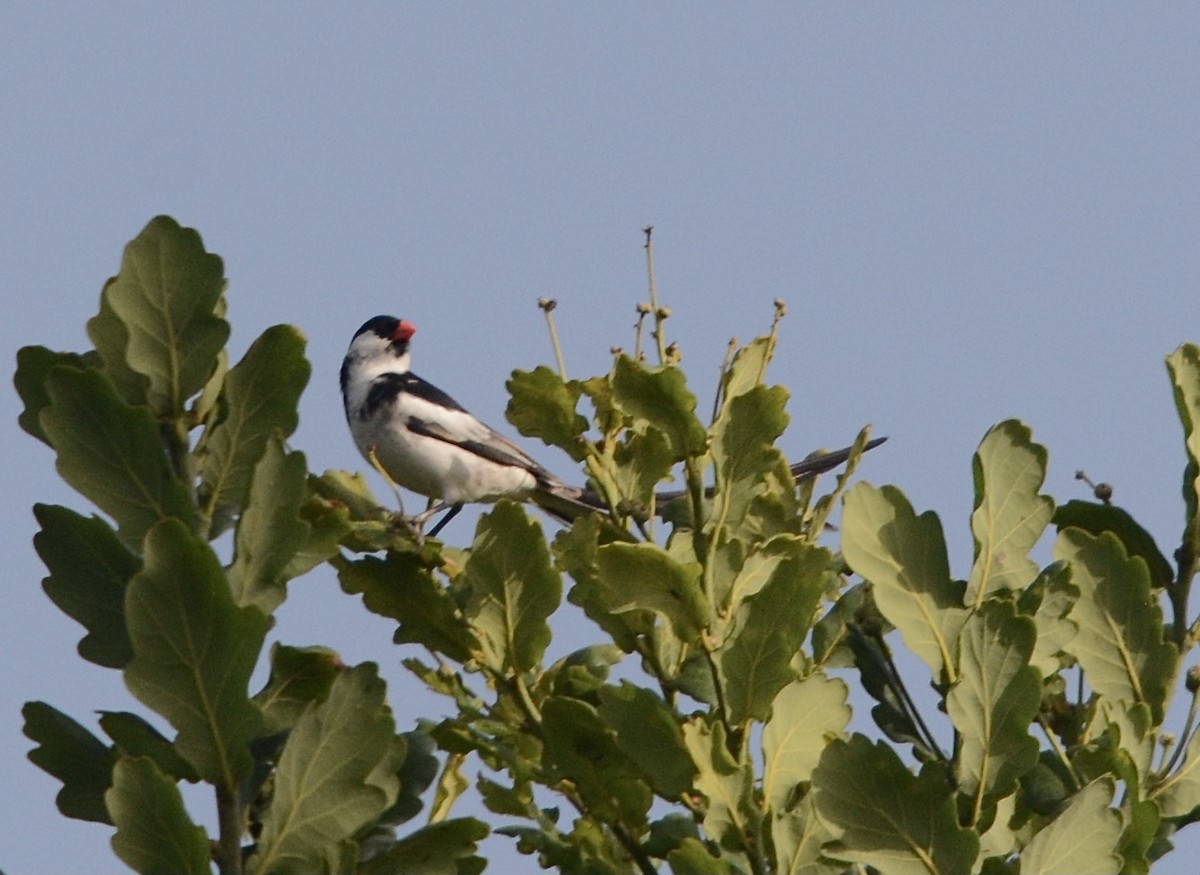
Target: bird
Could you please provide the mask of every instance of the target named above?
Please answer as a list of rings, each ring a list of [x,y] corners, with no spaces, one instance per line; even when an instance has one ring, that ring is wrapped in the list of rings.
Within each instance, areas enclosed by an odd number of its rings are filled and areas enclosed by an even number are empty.
[[[438,502],[411,520],[418,529],[435,514],[446,511],[428,535],[434,537],[469,503],[488,503],[504,498],[528,500],[567,523],[584,514],[607,511],[607,504],[594,492],[564,483],[512,442],[467,411],[448,394],[412,372],[410,344],[417,329],[411,322],[385,314],[368,319],[355,333],[341,366],[340,381],[346,419],[358,450],[388,481]],[[832,452],[815,454],[790,468],[798,483],[846,462],[851,447]],[[684,493],[661,492],[655,496],[660,507]],[[887,439],[879,437],[864,446],[869,450]]]
[[[417,329],[411,322],[382,314],[365,322],[354,335],[341,367],[340,379],[346,417],[358,450],[395,484],[440,502],[412,520],[418,527],[436,513],[447,511],[428,535],[434,538],[466,503],[493,502],[501,498],[527,499],[565,522],[603,507],[583,499],[583,490],[564,483],[509,440],[474,416],[447,394],[411,371],[410,341]]]

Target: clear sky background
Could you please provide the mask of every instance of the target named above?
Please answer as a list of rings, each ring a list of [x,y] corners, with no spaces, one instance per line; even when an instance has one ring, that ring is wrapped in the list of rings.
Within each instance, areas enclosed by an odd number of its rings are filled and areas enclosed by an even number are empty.
[[[916,507],[941,514],[957,575],[970,570],[971,455],[989,425],[1019,416],[1051,451],[1047,490],[1061,502],[1086,495],[1075,469],[1115,484],[1116,500],[1150,529],[1169,556],[1181,532],[1182,439],[1162,358],[1183,341],[1200,341],[1200,13],[1194,5],[942,4],[216,4],[176,12],[157,4],[22,3],[0,11],[0,340],[10,369],[21,344],[81,350],[103,281],[117,270],[122,247],[157,213],[170,213],[225,258],[235,358],[269,324],[293,322],[306,332],[314,371],[293,442],[314,469],[363,467],[343,424],[336,374],[349,337],[366,318],[388,312],[416,323],[415,369],[502,430],[508,374],[553,360],[537,297],[558,298],[557,320],[572,376],[604,372],[612,345],[631,346],[635,303],[646,298],[642,226],[654,224],[658,287],[695,390],[708,403],[727,340],[765,331],[777,296],[790,304],[771,378],[790,387],[792,423],[781,445],[790,456],[846,443],[868,421],[891,441],[863,462],[862,478],[901,485]],[[0,866],[10,875],[115,871],[106,827],[62,819],[53,803],[59,784],[27,762],[19,708],[41,698],[90,725],[94,709],[139,709],[116,673],[87,664],[74,653],[82,631],[43,596],[30,507],[36,500],[92,510],[55,476],[52,453],[17,429],[18,400],[11,386],[0,394],[6,489],[0,524],[6,561],[0,693]],[[385,623],[339,592],[333,575],[321,570],[294,583],[271,640],[334,645],[349,663],[375,659],[389,679],[400,726],[446,706],[414,689]],[[1200,827],[1191,828],[1156,873],[1194,872]],[[536,869],[499,837],[485,845],[496,872]],[[564,616],[557,649],[600,639],[586,623]],[[565,456],[527,442],[538,459],[567,479],[578,479]],[[469,543],[474,519],[465,514],[443,533],[449,542]],[[194,815],[211,825],[212,800],[190,797]]]

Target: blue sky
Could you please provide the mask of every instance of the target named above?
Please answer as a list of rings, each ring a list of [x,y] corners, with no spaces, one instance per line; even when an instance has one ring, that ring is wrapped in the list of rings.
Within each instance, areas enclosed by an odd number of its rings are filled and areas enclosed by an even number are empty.
[[[916,507],[941,514],[956,574],[970,569],[971,453],[990,424],[1019,416],[1051,451],[1047,490],[1061,502],[1086,495],[1073,476],[1078,467],[1116,486],[1116,499],[1172,550],[1181,530],[1182,444],[1162,358],[1183,341],[1200,341],[1196,307],[1200,285],[1200,13],[1189,5],[777,4],[208,4],[182,12],[152,4],[24,4],[6,7],[0,22],[0,250],[9,316],[0,325],[6,360],[24,343],[81,350],[102,282],[117,269],[122,245],[162,211],[197,229],[226,262],[235,356],[270,323],[293,322],[306,332],[314,370],[294,442],[315,470],[362,467],[343,423],[335,375],[349,337],[367,317],[388,312],[416,323],[415,368],[484,419],[502,426],[509,372],[553,361],[536,298],[552,296],[571,374],[602,373],[612,345],[631,345],[635,303],[646,296],[641,227],[654,224],[658,288],[696,392],[708,400],[727,339],[765,331],[777,296],[790,304],[771,378],[790,387],[792,424],[781,445],[790,456],[848,442],[865,422],[892,440],[862,465],[864,479],[900,484]],[[0,717],[0,866],[11,875],[112,871],[107,828],[61,819],[53,806],[58,784],[28,763],[18,708],[41,698],[85,721],[94,709],[136,708],[117,674],[84,663],[73,651],[81,631],[42,595],[30,505],[39,500],[91,510],[55,477],[51,452],[16,429],[17,397],[0,392],[0,425],[10,486],[1,524],[8,563]],[[413,690],[385,624],[339,593],[328,572],[293,583],[275,638],[338,647],[347,661],[377,660],[392,683],[401,722],[444,705]],[[1200,840],[1188,831],[1156,872],[1185,872]],[[529,870],[501,841],[488,845],[495,871]],[[530,445],[546,466],[573,480],[569,459]],[[466,514],[444,534],[465,544],[474,524]],[[594,633],[569,617],[558,630],[577,641]]]

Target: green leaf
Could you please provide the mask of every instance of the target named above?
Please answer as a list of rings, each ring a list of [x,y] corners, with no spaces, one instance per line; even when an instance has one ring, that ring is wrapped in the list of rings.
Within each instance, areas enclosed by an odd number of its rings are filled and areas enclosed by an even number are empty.
[[[1086,872],[1090,875],[1115,875],[1122,870],[1122,858],[1118,852],[1123,830],[1121,815],[1108,807],[1113,797],[1114,784],[1111,778],[1096,780],[1076,793],[1068,807],[1029,841],[1021,855],[1021,875],[1055,875],[1067,872]]]
[[[400,624],[394,639],[396,643],[417,643],[458,662],[467,662],[480,647],[473,632],[449,593],[432,575],[417,554],[389,551],[384,558],[370,556],[351,562],[336,556],[334,562],[342,589],[349,594],[362,594],[365,606],[374,613],[397,620]]]
[[[620,355],[616,361],[611,382],[613,403],[625,414],[644,420],[667,436],[677,460],[704,452],[707,438],[704,429],[695,415],[696,399],[687,388],[683,372],[675,367],[650,367],[640,363],[625,355]]]
[[[43,588],[55,605],[86,628],[88,632],[79,643],[78,650],[82,657],[98,665],[113,668],[122,668],[132,656],[124,614],[125,589],[129,580],[141,567],[140,559],[126,548],[107,523],[96,517],[85,517],[61,506],[36,504],[33,512],[42,529],[33,538],[34,546],[50,573],[43,581]]]
[[[975,797],[972,823],[976,820],[986,797],[992,800],[1011,794],[1019,777],[1038,762],[1039,743],[1028,732],[1041,704],[1042,683],[1038,671],[1028,664],[1034,649],[1035,625],[1030,619],[1017,615],[1011,602],[991,601],[972,614],[959,637],[959,682],[947,693],[946,710],[962,741],[955,764],[960,790]]]
[[[399,871],[407,875],[476,875],[483,871],[486,861],[477,855],[478,842],[487,837],[490,831],[486,824],[473,818],[458,818],[427,826],[403,838],[385,852],[359,864],[357,875],[393,875]]]
[[[117,830],[112,839],[113,850],[120,859],[142,875],[209,875],[211,871],[211,850],[204,828],[191,823],[175,782],[163,774],[152,759],[145,757],[119,759],[113,770],[113,785],[104,796]]]
[[[694,786],[706,799],[703,817],[703,826],[709,839],[718,843],[725,850],[738,856],[752,846],[761,815],[752,798],[754,777],[749,762],[740,763],[730,755],[723,725],[698,714],[683,724],[685,741],[698,771]]]
[[[601,598],[607,610],[619,614],[632,611],[649,610],[664,617],[671,625],[676,635],[684,641],[694,640],[709,623],[709,608],[701,588],[699,563],[681,563],[674,560],[660,546],[650,543],[634,544],[615,542],[599,547],[596,553],[597,583],[601,592]]]
[[[373,664],[365,663],[339,673],[323,703],[309,705],[294,726],[277,764],[273,797],[266,812],[251,870],[259,874],[318,872],[324,855],[393,805],[400,789],[396,773],[401,764],[394,722],[385,700],[385,685]]]
[[[759,336],[737,351],[722,378],[722,411],[718,413],[718,418],[730,400],[743,395],[762,384],[767,367],[773,355],[774,340],[769,336]]]
[[[113,765],[117,758],[112,750],[76,721],[44,702],[26,702],[22,709],[24,734],[39,745],[28,752],[30,761],[64,784],[55,798],[58,809],[66,817],[102,823],[112,823],[105,805],[104,794],[110,785]]]
[[[841,734],[850,721],[851,710],[847,702],[848,691],[844,681],[815,674],[785,686],[774,699],[770,719],[764,727],[762,738],[764,761],[762,785],[765,804],[778,816],[786,811],[799,784],[809,780],[829,740]]]
[[[1078,633],[1078,626],[1069,616],[1079,596],[1079,589],[1071,581],[1071,566],[1064,562],[1056,562],[1048,566],[1022,595],[1021,602],[1023,611],[1025,602],[1031,598],[1036,599],[1037,606],[1033,613],[1037,631],[1031,664],[1037,669],[1043,678],[1049,677],[1067,664],[1070,659],[1066,654],[1069,645]]]
[[[1099,694],[1116,700],[1146,703],[1151,709],[1155,724],[1159,724],[1178,656],[1174,645],[1163,640],[1162,613],[1151,588],[1147,566],[1141,558],[1128,556],[1119,538],[1108,532],[1096,537],[1078,529],[1064,529],[1054,545],[1054,557],[1071,563],[1073,580],[1081,592],[1071,615],[1079,627],[1079,633],[1072,641],[1069,648],[1084,669],[1090,686]]]
[[[975,542],[975,559],[967,588],[967,602],[978,609],[985,598],[1000,590],[1016,590],[1026,587],[1037,575],[1037,565],[1027,556],[1041,536],[1054,512],[1053,499],[1039,493],[1045,478],[1047,453],[1044,447],[1033,442],[1030,428],[1016,420],[1007,420],[989,430],[974,457],[975,508],[970,520]]]
[[[1097,536],[1106,531],[1112,532],[1121,540],[1129,556],[1139,556],[1146,562],[1151,575],[1152,586],[1162,588],[1170,584],[1174,577],[1172,566],[1160,551],[1152,536],[1124,510],[1116,506],[1076,500],[1072,500],[1057,509],[1052,520],[1059,531],[1069,527],[1076,527]]]
[[[161,216],[154,218],[138,236],[126,246],[119,274],[104,288],[103,298],[129,334],[122,358],[132,370],[147,377],[146,402],[159,417],[178,418],[187,399],[200,391],[215,367],[217,356],[229,337],[229,324],[215,313],[224,288],[223,267],[220,257],[206,252],[196,230],[179,226],[172,218]],[[113,353],[103,352],[107,364]]]
[[[676,875],[737,875],[742,871],[729,860],[713,855],[702,842],[695,838],[688,837],[683,840],[678,847],[670,852],[667,857],[672,872]]]
[[[499,672],[523,672],[538,666],[551,635],[546,619],[558,608],[561,597],[561,580],[551,565],[547,545],[538,523],[530,519],[518,505],[504,500],[479,520],[474,541],[460,581],[466,593],[464,613],[479,637],[484,664]]]
[[[597,565],[597,556],[601,537],[609,530],[603,529],[599,516],[589,515],[579,519],[570,527],[559,532],[552,543],[556,566],[575,581],[568,595],[568,602],[582,608],[588,618],[601,627],[623,651],[630,653],[637,649],[638,636],[648,634],[654,626],[655,616],[650,610],[633,610],[614,614],[607,606],[605,589],[600,583]]]
[[[396,825],[406,822],[417,815],[422,807],[421,794],[433,783],[438,771],[438,760],[435,755],[436,745],[429,734],[419,729],[400,734],[405,746],[405,756],[403,764],[397,775],[400,782],[400,792],[395,804],[381,817],[381,822]]]
[[[178,754],[171,742],[149,723],[138,715],[127,712],[114,712],[102,711],[99,721],[101,728],[115,743],[120,754],[127,757],[146,757],[152,760],[163,774],[177,781],[184,780],[194,783],[199,781],[199,777],[189,763]]]
[[[156,525],[145,538],[145,567],[130,581],[126,596],[126,614],[134,656],[125,669],[126,685],[139,700],[165,717],[178,732],[176,748],[206,781],[231,790],[251,771],[252,761],[247,745],[262,726],[258,710],[247,697],[247,686],[269,624],[267,617],[255,608],[238,608],[233,601],[225,575],[210,547],[173,519]]]
[[[1164,818],[1180,817],[1188,814],[1200,805],[1200,734],[1192,733],[1183,761],[1159,782],[1150,786],[1146,796],[1157,804]]]
[[[741,602],[736,611],[734,622],[738,630],[730,643],[718,652],[719,665],[725,681],[728,719],[736,725],[750,719],[765,720],[777,693],[797,676],[790,663],[798,651],[812,623],[817,605],[825,588],[825,572],[831,557],[824,549],[798,543],[799,552],[779,564],[772,575],[757,593]]]
[[[331,503],[311,493],[300,509],[300,517],[307,525],[307,537],[283,571],[284,579],[291,580],[303,575],[337,555],[344,539],[350,534],[352,527],[348,508]],[[311,489],[311,476],[308,483]]]
[[[93,343],[101,365],[101,370],[111,383],[120,397],[130,406],[142,406],[146,404],[149,380],[146,376],[130,368],[126,356],[130,334],[128,328],[112,307],[109,290],[117,281],[117,277],[112,277],[105,283],[100,296],[99,311],[87,324],[87,332]]]
[[[1200,554],[1200,347],[1188,342],[1182,345],[1166,358],[1166,365],[1172,382],[1177,410],[1183,427],[1188,463],[1184,469],[1183,490],[1186,507],[1186,520],[1181,547],[1185,561],[1194,561]]]
[[[783,455],[773,444],[785,430],[789,420],[785,410],[788,394],[785,388],[758,385],[726,401],[712,429],[712,450],[715,472],[712,515],[713,537],[739,538],[751,542],[765,534],[775,534],[779,525],[766,525],[761,512],[755,512],[755,504],[766,499],[789,506],[792,513],[785,516],[794,516],[795,500],[794,483],[780,481],[772,476],[786,467]]]
[[[775,851],[776,871],[790,875],[838,875],[847,870],[843,864],[833,862],[823,856],[823,845],[834,838],[818,816],[813,803],[813,794],[809,793],[794,809],[773,818],[771,836]]]
[[[648,690],[622,680],[620,686],[605,686],[600,689],[599,717],[616,733],[617,746],[647,775],[654,790],[665,799],[677,799],[691,789],[696,769],[687,751],[677,716],[660,697]]]
[[[229,575],[235,602],[241,606],[253,605],[269,615],[286,599],[287,568],[307,539],[310,526],[299,516],[305,499],[307,471],[304,455],[299,452],[286,453],[277,436],[269,441],[256,467],[246,507],[238,522],[234,542],[234,559]]]
[[[619,497],[648,510],[655,487],[669,477],[674,462],[671,448],[666,437],[656,429],[643,432],[626,431],[620,440],[606,444],[611,450],[611,473]],[[589,463],[589,472],[593,472],[594,466]]]
[[[638,768],[618,747],[613,729],[606,725],[594,708],[579,700],[551,696],[543,706],[543,766],[554,780],[567,779],[574,783],[589,812],[602,822],[618,822],[640,831],[652,800],[651,790]]]
[[[57,468],[62,478],[115,520],[125,543],[139,546],[146,532],[160,520],[173,518],[192,526],[197,515],[186,488],[172,473],[165,454],[158,424],[149,409],[130,407],[118,398],[110,383],[97,371],[82,371],[60,367],[49,371],[45,383],[50,402],[40,415],[43,430],[58,453]]]
[[[447,759],[436,784],[429,817],[429,823],[436,823],[447,819],[455,803],[470,786],[468,779],[462,775],[461,768],[466,754],[452,753]]]
[[[272,436],[286,437],[294,431],[298,421],[297,402],[308,381],[311,369],[304,355],[305,339],[297,328],[287,325],[276,325],[264,331],[226,377],[223,398],[227,414],[204,436],[200,490],[207,518],[219,521],[240,510],[248,499],[255,468]]]
[[[928,765],[914,776],[885,742],[872,743],[865,737],[856,733],[847,741],[835,741],[828,746],[812,776],[816,808],[822,819],[841,835],[838,843],[826,846],[826,853],[841,860],[869,865],[893,875],[950,875],[974,871],[980,840],[973,830],[958,826],[953,789],[935,764]]]
[[[253,697],[262,714],[264,735],[272,735],[291,728],[301,716],[308,705],[325,701],[334,680],[344,666],[336,652],[324,647],[293,647],[277,643],[272,645],[270,656],[270,675],[266,686]]]
[[[51,403],[45,388],[46,375],[58,365],[80,371],[98,364],[95,355],[56,352],[40,346],[25,346],[17,352],[17,369],[14,375],[14,385],[25,407],[18,417],[18,423],[24,431],[46,444],[51,444],[40,424],[40,412]]]
[[[540,438],[546,445],[558,447],[566,452],[576,461],[580,461],[587,455],[581,437],[588,427],[587,419],[575,412],[582,391],[578,383],[566,382],[549,367],[540,366],[531,371],[514,370],[506,385],[511,396],[506,409],[506,418],[523,436]]]
[[[937,677],[953,681],[955,644],[967,614],[962,605],[962,586],[950,579],[946,549],[939,520],[931,510],[918,516],[899,489],[889,486],[878,489],[861,481],[848,491],[844,500],[842,549],[847,562],[854,571],[873,584],[873,595],[881,613],[900,631],[906,646],[924,661]]]

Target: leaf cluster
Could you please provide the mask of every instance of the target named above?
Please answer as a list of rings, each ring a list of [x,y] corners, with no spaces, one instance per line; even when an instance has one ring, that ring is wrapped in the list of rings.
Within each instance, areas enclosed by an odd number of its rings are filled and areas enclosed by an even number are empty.
[[[162,215],[126,246],[119,273],[105,284],[87,331],[95,347],[81,354],[28,346],[19,352],[15,384],[24,404],[20,425],[55,451],[58,473],[103,514],[87,516],[65,507],[37,505],[35,547],[49,570],[43,586],[51,600],[87,630],[77,649],[86,661],[122,672],[127,687],[150,715],[106,711],[98,722],[104,738],[45,702],[26,703],[25,732],[36,744],[29,758],[63,783],[57,802],[63,815],[113,825],[113,849],[136,872],[221,873],[394,872],[398,861],[421,858],[425,872],[478,872],[484,861],[473,852],[488,827],[474,820],[445,821],[398,838],[395,827],[416,815],[437,768],[432,743],[423,732],[398,733],[374,664],[346,667],[330,650],[277,645],[265,654],[264,639],[291,580],[333,557],[352,532],[351,509],[336,496],[346,482],[315,486],[302,453],[287,447],[310,370],[301,333],[288,324],[269,327],[231,367],[225,345],[228,337],[223,261],[205,250],[199,234]],[[217,804],[219,835],[210,838],[184,808],[179,782],[211,784]],[[249,688],[252,672],[264,657],[270,661],[270,680],[257,693]],[[231,531],[232,556],[225,562],[212,542]]]

